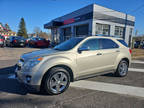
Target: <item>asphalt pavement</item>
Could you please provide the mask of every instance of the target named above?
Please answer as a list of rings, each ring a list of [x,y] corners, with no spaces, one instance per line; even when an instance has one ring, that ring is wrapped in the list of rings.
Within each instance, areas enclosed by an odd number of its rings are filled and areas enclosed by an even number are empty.
[[[24,87],[24,86],[17,82],[17,81],[13,76],[15,65],[18,59],[14,58],[15,59],[5,59],[7,60],[0,59],[0,108],[144,108],[144,59],[134,60],[129,70],[129,72],[127,76],[122,78],[118,77],[116,77],[111,73],[83,80],[78,81],[71,84],[67,91],[59,95],[46,95],[39,93],[35,93],[31,92]]]

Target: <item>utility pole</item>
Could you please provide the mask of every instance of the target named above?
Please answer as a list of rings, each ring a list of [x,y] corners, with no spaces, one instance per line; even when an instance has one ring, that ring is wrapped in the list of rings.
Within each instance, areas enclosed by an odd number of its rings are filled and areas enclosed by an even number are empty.
[[[128,14],[126,14],[125,17],[125,24],[123,36],[124,40],[125,40],[126,33],[127,21]]]

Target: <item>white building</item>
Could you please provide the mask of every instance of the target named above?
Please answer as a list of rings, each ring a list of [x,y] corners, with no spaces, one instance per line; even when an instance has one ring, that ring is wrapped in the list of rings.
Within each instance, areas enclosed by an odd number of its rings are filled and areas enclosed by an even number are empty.
[[[75,37],[82,36],[91,36],[100,35],[115,36],[119,37],[124,38],[126,42],[130,45],[131,39],[133,32],[135,21],[135,17],[127,14],[110,9],[94,4],[92,4],[80,9],[73,12],[57,18],[46,24],[44,26],[45,29],[51,29],[52,37],[52,41],[58,42],[58,43],[66,40],[72,37],[77,36]]]

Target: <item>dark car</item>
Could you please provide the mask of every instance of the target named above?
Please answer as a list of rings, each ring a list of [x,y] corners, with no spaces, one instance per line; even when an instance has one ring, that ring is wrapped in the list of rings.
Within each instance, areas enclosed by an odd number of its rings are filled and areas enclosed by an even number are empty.
[[[49,47],[50,43],[50,41],[45,39],[45,38],[38,37],[34,37],[30,39],[28,43],[30,47],[46,47],[44,48]]]
[[[142,42],[138,41],[135,41],[134,46],[134,48],[139,48],[140,47],[140,43]]]
[[[5,40],[4,36],[1,36],[0,34],[0,47],[4,47]]]
[[[6,46],[11,47],[25,47],[26,45],[26,41],[24,37],[18,36],[10,36],[10,37],[6,39]]]

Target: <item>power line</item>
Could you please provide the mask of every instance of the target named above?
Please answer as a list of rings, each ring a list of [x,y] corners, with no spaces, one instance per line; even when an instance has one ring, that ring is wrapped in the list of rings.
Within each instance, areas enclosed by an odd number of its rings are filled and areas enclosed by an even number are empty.
[[[131,13],[137,12],[139,10],[144,7],[144,4],[142,4],[142,5],[138,7],[130,12]]]

